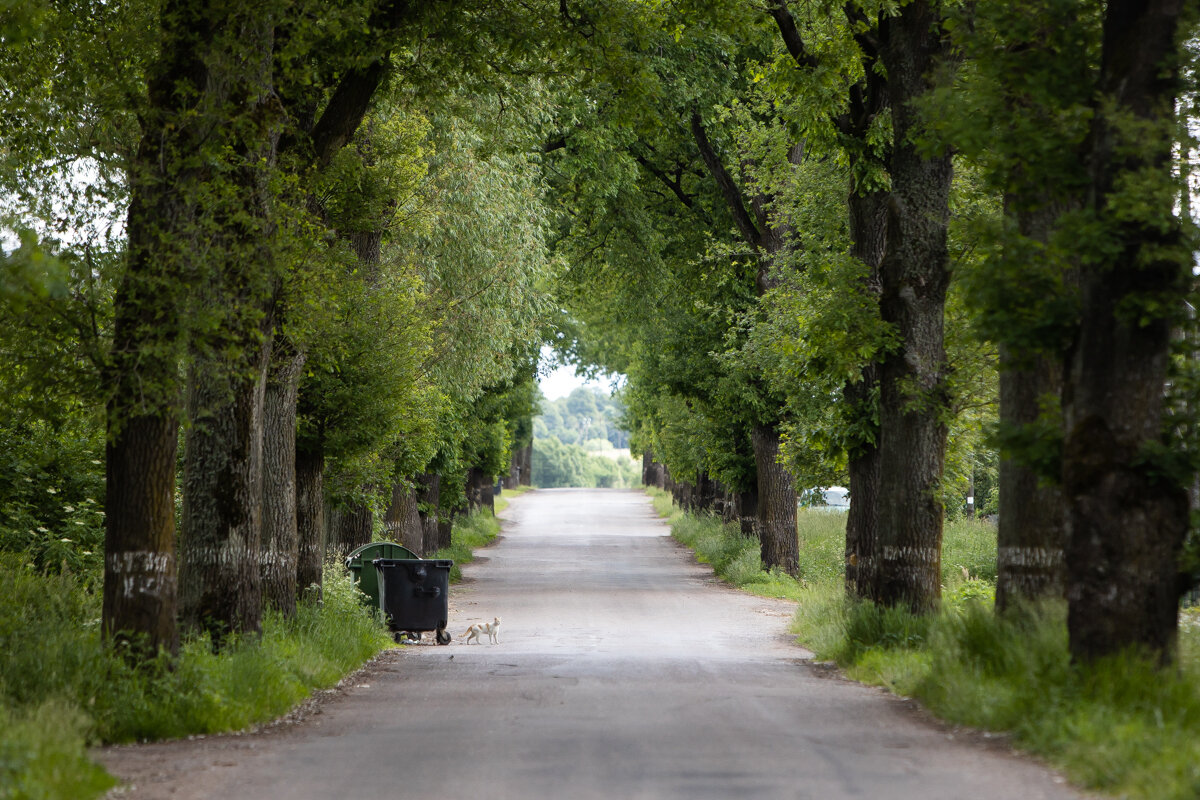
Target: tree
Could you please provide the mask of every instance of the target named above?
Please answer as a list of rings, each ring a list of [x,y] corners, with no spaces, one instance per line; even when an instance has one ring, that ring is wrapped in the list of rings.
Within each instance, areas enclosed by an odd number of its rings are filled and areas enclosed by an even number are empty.
[[[986,256],[979,269],[967,271],[965,281],[980,332],[999,345],[1001,355],[999,443],[1003,451],[999,471],[1000,514],[998,537],[997,607],[1065,593],[1065,523],[1060,482],[1062,388],[1065,352],[1078,324],[1076,241],[1064,234],[1064,219],[1080,210],[1088,181],[1082,153],[1087,133],[1088,107],[1094,91],[1099,22],[1077,2],[1051,0],[1031,9],[992,3],[978,5],[973,25],[959,25],[956,36],[971,65],[957,85],[940,90],[936,115],[943,139],[952,142],[979,167],[992,191],[1003,197],[1004,215],[984,231]]]
[[[1194,11],[1178,0],[1148,2],[1109,2],[1104,9],[1098,91],[1086,149],[1089,180],[1085,213],[1087,238],[1081,240],[1081,324],[1069,358],[1064,408],[1063,489],[1068,505],[1068,625],[1072,655],[1089,661],[1131,646],[1143,647],[1168,659],[1176,637],[1179,595],[1178,558],[1188,526],[1188,494],[1191,472],[1164,441],[1165,383],[1169,361],[1172,325],[1180,311],[1192,249],[1173,207],[1178,194],[1170,171],[1185,15]]]
[[[107,380],[114,387],[108,407],[104,629],[111,636],[136,638],[148,653],[177,649],[174,493],[177,432],[182,396],[178,367],[183,357],[184,333],[177,321],[187,311],[186,301],[207,273],[204,263],[197,263],[202,237],[223,219],[258,220],[255,197],[229,191],[224,174],[262,145],[254,108],[264,95],[260,63],[263,47],[270,47],[261,26],[248,23],[257,34],[244,42],[232,32],[241,26],[238,18],[205,3],[182,0],[164,5],[159,24],[163,41],[158,57],[148,67],[148,97],[141,142],[129,168],[130,200],[127,221],[129,261],[114,299],[115,323]],[[215,260],[239,254],[238,242],[218,237],[214,243]]]

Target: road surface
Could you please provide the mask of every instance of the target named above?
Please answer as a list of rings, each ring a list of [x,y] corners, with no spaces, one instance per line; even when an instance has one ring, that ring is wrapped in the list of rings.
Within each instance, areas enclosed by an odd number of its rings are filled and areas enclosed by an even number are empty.
[[[301,720],[249,734],[105,749],[98,755],[115,775],[129,782],[115,797],[181,799],[447,798],[451,800],[725,798],[987,800],[1080,798],[1053,773],[997,743],[929,721],[907,701],[827,675],[785,633],[793,605],[744,595],[722,585],[671,538],[642,493],[616,490],[540,490],[513,500],[502,538],[465,569],[466,582],[451,591],[451,646],[424,644],[391,651],[302,714]],[[460,635],[469,624],[501,616],[499,644],[466,644]]]

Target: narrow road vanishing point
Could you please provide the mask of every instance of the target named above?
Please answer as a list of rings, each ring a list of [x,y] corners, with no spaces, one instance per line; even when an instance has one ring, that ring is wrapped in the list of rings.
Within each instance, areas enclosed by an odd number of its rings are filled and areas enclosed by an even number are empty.
[[[974,734],[961,734],[927,721],[903,699],[822,674],[785,632],[793,605],[745,595],[725,587],[672,538],[641,492],[617,490],[540,490],[512,501],[502,539],[464,570],[467,581],[451,590],[451,646],[420,644],[388,652],[298,721],[249,734],[103,749],[97,755],[127,786],[113,792],[118,797],[240,800],[244,798],[432,798],[493,800],[710,798],[1022,800],[1081,797],[1052,772]],[[465,644],[461,634],[471,622],[502,618],[498,644]]]

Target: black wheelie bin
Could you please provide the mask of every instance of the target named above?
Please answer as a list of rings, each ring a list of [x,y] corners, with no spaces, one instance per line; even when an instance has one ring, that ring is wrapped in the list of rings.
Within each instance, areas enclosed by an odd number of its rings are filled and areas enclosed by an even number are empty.
[[[373,607],[380,607],[379,596],[379,579],[373,565],[374,559],[415,559],[419,557],[406,547],[392,542],[372,542],[356,549],[346,556],[345,565],[350,572],[355,583],[365,596],[364,602]]]
[[[404,634],[418,641],[423,631],[435,631],[437,644],[444,645],[451,643],[451,634],[446,630],[448,622],[448,598],[449,576],[453,561],[449,559],[417,559],[377,558],[372,561],[379,579],[380,605],[398,642]]]

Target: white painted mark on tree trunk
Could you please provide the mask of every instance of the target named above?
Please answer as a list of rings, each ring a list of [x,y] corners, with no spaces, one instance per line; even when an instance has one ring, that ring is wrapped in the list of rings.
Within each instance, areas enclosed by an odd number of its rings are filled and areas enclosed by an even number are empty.
[[[155,551],[125,551],[106,554],[106,568],[120,590],[122,597],[129,598],[144,595],[158,597],[174,585],[173,554]]]
[[[1059,548],[1005,546],[998,549],[998,561],[1001,566],[1038,568],[1051,569],[1062,565],[1064,558],[1063,551]]]
[[[940,556],[938,548],[928,547],[897,546],[885,545],[882,549],[882,557],[884,561],[913,561],[926,563],[938,560]]]

